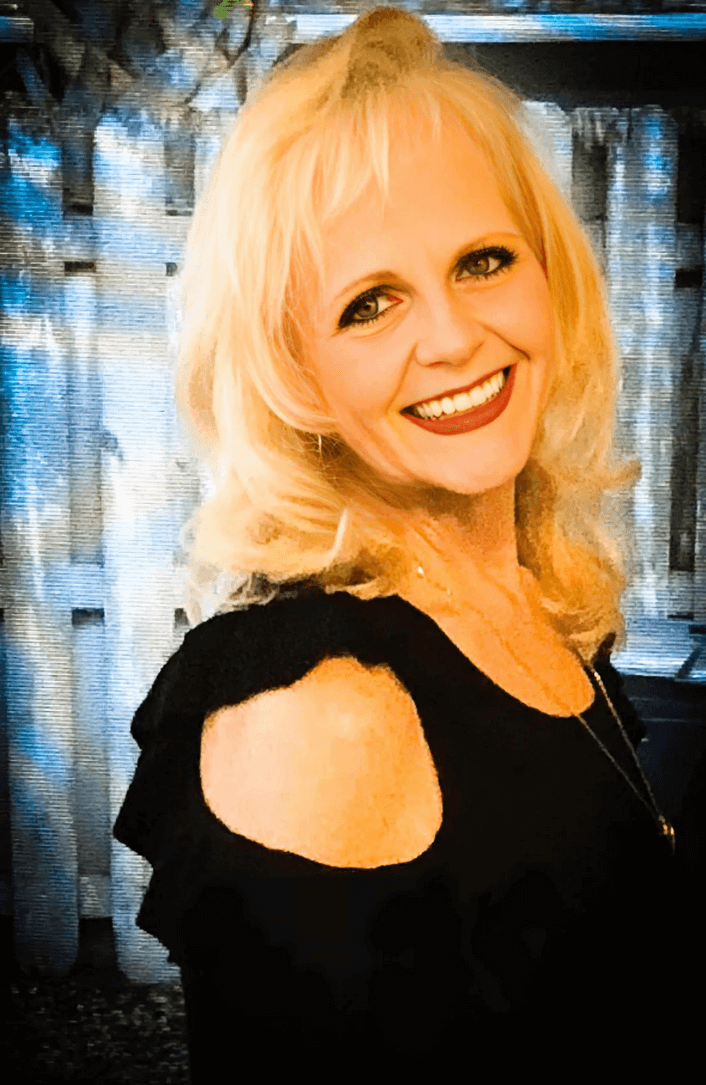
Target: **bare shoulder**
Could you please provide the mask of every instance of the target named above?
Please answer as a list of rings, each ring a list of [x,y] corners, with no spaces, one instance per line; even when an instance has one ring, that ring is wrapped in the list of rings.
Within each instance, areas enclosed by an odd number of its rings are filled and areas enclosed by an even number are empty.
[[[365,667],[353,658],[327,659],[291,686],[266,692],[236,706],[223,707],[206,719],[202,736],[201,773],[204,796],[211,809],[231,830],[272,848],[295,852],[329,865],[370,867],[409,860],[429,846],[441,822],[441,802],[436,773],[413,700],[388,667]]]

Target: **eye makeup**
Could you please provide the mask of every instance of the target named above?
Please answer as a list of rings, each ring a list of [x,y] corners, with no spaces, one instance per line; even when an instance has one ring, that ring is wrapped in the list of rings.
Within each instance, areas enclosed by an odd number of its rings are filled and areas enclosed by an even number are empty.
[[[483,282],[487,282],[501,275],[516,263],[519,253],[504,246],[490,246],[468,253],[459,260],[457,266],[461,269],[483,261],[498,261],[498,266],[488,271],[471,275],[471,278],[476,278]],[[392,286],[382,284],[372,288],[355,298],[345,309],[338,323],[339,331],[349,326],[363,326],[372,324],[381,318],[388,309],[367,318],[353,319],[355,315],[363,305],[375,301],[393,290]]]

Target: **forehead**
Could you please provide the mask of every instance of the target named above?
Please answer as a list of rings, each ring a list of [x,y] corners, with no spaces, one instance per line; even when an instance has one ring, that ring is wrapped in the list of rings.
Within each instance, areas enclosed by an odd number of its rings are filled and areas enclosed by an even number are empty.
[[[450,199],[455,207],[502,201],[498,181],[493,166],[480,145],[464,131],[442,131],[439,141],[428,138],[417,143],[397,142],[391,146],[389,161],[389,190],[386,200],[373,179],[342,217],[350,219],[362,214],[394,218],[396,208],[401,204],[431,213]],[[342,218],[333,228],[341,224]]]
[[[442,129],[440,142],[433,141],[430,136],[420,143],[397,143],[392,146],[389,163],[389,191],[386,199],[373,180],[348,209],[325,228],[322,235],[329,291],[337,292],[345,283],[339,283],[340,276],[354,278],[380,267],[393,267],[392,261],[408,260],[417,251],[438,251],[443,258],[447,247],[454,251],[461,244],[488,233],[517,231],[518,227],[505,202],[493,166],[483,150],[464,130]]]

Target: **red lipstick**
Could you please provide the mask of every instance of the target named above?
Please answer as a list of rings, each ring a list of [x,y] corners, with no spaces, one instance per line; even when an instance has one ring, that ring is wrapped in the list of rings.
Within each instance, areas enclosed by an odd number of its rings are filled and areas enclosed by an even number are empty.
[[[502,390],[491,400],[477,407],[472,408],[466,411],[447,416],[442,416],[437,419],[424,419],[410,413],[402,412],[404,417],[421,428],[440,435],[455,435],[469,432],[486,425],[493,421],[502,414],[510,400],[514,385],[516,365],[512,365]]]

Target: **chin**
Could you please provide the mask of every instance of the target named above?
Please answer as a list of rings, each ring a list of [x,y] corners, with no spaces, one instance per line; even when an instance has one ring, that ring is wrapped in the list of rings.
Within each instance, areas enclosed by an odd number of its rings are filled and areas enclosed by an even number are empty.
[[[421,484],[431,488],[443,489],[456,494],[470,496],[490,491],[506,485],[517,478],[526,465],[528,456],[509,460],[503,467],[495,463],[485,471],[479,471],[476,465],[472,465],[465,471],[461,464],[453,471],[437,475],[427,475],[418,479]]]
[[[450,480],[441,482],[435,485],[430,483],[430,488],[445,492],[451,495],[470,498],[499,489],[514,481],[517,476],[514,472],[510,475],[496,476],[491,479],[456,481]]]
[[[429,463],[414,463],[412,456],[405,462],[393,459],[393,454],[376,457],[352,450],[349,444],[355,464],[354,472],[361,481],[366,477],[377,486],[389,487],[396,497],[416,498],[445,493],[461,497],[470,497],[500,488],[517,478],[526,465],[529,455],[529,449],[516,450],[505,458],[502,466],[496,461],[488,465],[486,470],[478,470],[477,457],[468,457],[466,466],[460,458],[448,466],[448,470],[429,471]]]

